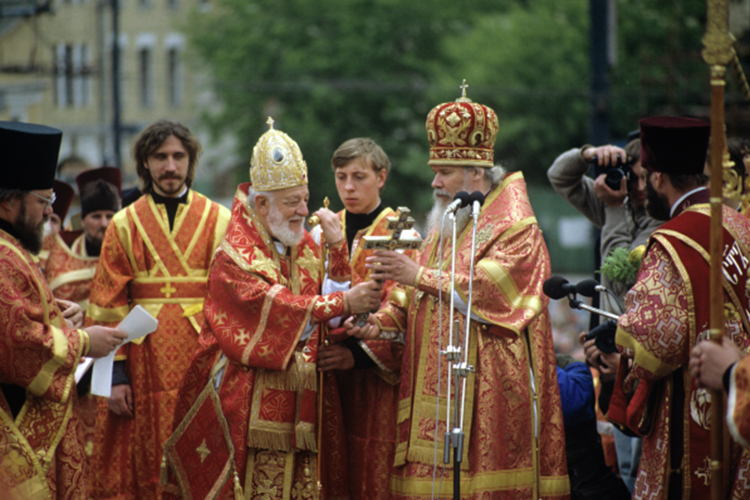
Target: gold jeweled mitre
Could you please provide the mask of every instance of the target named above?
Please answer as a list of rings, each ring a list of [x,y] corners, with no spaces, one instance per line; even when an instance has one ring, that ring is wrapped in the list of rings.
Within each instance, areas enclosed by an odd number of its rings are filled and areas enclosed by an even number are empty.
[[[464,79],[462,90],[462,96],[455,101],[438,105],[429,112],[426,122],[426,128],[430,145],[430,154],[428,165],[433,166],[445,165],[452,166],[472,166],[490,168],[494,166],[494,146],[499,127],[499,122],[496,114],[491,108],[471,101],[466,95],[467,86]]]
[[[263,192],[274,191],[308,184],[307,167],[297,143],[286,134],[273,128],[273,120],[270,116],[267,122],[270,129],[260,137],[253,150],[249,175],[253,189],[257,192]]]

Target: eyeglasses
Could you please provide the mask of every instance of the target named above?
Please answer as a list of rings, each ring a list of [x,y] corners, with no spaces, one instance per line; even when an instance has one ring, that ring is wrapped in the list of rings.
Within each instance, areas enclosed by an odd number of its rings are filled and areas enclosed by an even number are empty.
[[[28,193],[46,202],[47,206],[52,206],[56,200],[56,193],[53,192],[52,196],[49,198],[44,197],[31,191]]]

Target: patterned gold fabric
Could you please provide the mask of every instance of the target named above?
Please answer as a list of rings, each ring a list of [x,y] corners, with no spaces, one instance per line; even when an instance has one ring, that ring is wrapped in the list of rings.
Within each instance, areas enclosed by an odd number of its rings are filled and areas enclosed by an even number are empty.
[[[565,459],[564,431],[546,297],[542,293],[542,284],[549,275],[549,257],[526,194],[525,184],[521,173],[513,173],[489,193],[479,217],[474,278],[472,312],[488,322],[482,325],[472,320],[468,360],[477,372],[468,377],[465,424],[465,455],[461,467],[461,498],[568,498],[569,488]],[[395,330],[406,324],[406,343],[401,372],[398,414],[398,442],[390,489],[394,499],[430,498],[435,444],[441,468],[444,443],[448,364],[439,353],[439,320],[443,323],[441,344],[443,349],[448,344],[449,276],[451,250],[447,244],[443,251],[443,277],[438,280],[438,235],[433,231],[427,237],[417,259],[423,268],[418,287],[414,290],[398,286],[393,289],[413,298],[405,309],[400,301],[389,300],[377,317],[384,330]],[[469,281],[468,273],[471,256],[471,224],[461,234],[457,243],[456,290],[466,301]],[[450,465],[443,478],[443,493],[452,491],[452,470]],[[458,314],[460,332],[465,331],[465,316]],[[435,433],[436,402],[440,410]],[[443,293],[442,310],[438,300],[438,292]]]
[[[45,269],[45,276],[55,297],[59,299],[69,300],[78,303],[85,313],[88,307],[90,291],[99,258],[86,255],[85,235],[81,235],[69,246],[62,244],[55,245],[50,252]]]
[[[682,489],[682,498],[708,498],[710,494],[710,416],[711,398],[707,390],[695,387],[689,374],[688,363],[691,349],[699,341],[708,339],[708,263],[709,205],[698,203],[663,225],[653,233],[639,272],[638,280],[626,296],[627,313],[619,320],[616,342],[634,355],[634,363],[624,382],[624,390],[631,391],[637,379],[652,381],[655,401],[653,430],[643,438],[643,450],[634,493],[636,499],[660,500],[667,498],[671,470],[680,470],[676,480]],[[727,493],[732,498],[750,498],[747,480],[750,470],[749,453],[727,439],[727,458],[725,462]],[[725,308],[736,313],[726,315],[725,334],[746,352],[750,347],[747,319],[736,312],[746,307],[725,287]],[[750,256],[750,221],[728,208],[723,207],[725,248],[730,249],[735,241],[745,257]],[[731,274],[730,253],[725,251],[725,277]],[[672,456],[677,458],[682,447],[682,458],[678,466],[669,462]]]
[[[105,400],[100,397],[92,470],[91,494],[93,498],[157,498],[162,446],[171,433],[173,412],[180,383],[197,343],[197,336],[203,321],[202,305],[205,297],[208,267],[227,227],[230,211],[193,191],[189,191],[187,204],[179,204],[171,232],[164,205],[156,205],[151,196],[144,196],[124,210],[117,213],[107,229],[92,289],[87,321],[107,325],[117,325],[137,303],[141,305],[159,320],[159,328],[138,344],[127,344],[118,351],[117,359],[126,360],[126,370],[134,396],[134,419],[120,417],[109,411]]]
[[[1,390],[0,392],[0,496],[21,499],[68,499],[83,500],[87,498],[86,482],[87,474],[81,437],[79,433],[78,403],[75,391],[74,373],[81,356],[88,348],[88,336],[85,332],[67,327],[35,259],[23,249],[18,240],[0,230],[0,267],[3,271],[0,280],[0,383],[17,385],[25,389],[27,395],[25,403],[15,420]]]

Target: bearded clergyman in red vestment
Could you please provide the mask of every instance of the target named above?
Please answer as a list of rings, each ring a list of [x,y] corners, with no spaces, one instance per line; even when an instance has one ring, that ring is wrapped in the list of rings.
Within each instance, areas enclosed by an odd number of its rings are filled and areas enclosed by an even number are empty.
[[[653,218],[668,221],[652,234],[635,284],[626,297],[627,312],[619,319],[616,341],[634,361],[628,373],[622,359],[608,416],[643,436],[642,455],[633,498],[650,500],[710,498],[711,490],[711,395],[690,378],[688,363],[691,350],[698,342],[709,339],[709,260],[710,196],[703,170],[709,139],[709,124],[705,121],[679,117],[651,117],[640,120],[642,166],[647,188],[647,209]],[[723,275],[725,336],[746,352],[750,346],[750,313],[747,288],[750,259],[750,221],[733,209],[723,205]],[[750,453],[726,436],[730,458],[724,465],[727,490],[724,498],[749,498]]]
[[[160,494],[159,480],[161,448],[169,436],[179,385],[195,348],[203,317],[202,307],[206,292],[208,269],[215,250],[221,241],[229,219],[229,210],[190,189],[201,146],[186,126],[172,122],[159,120],[145,129],[134,145],[136,168],[145,194],[126,209],[117,213],[107,228],[91,292],[86,321],[107,325],[118,324],[134,306],[140,305],[159,321],[158,329],[141,341],[127,344],[116,355],[111,398],[100,400],[92,464],[92,498],[156,499]]]
[[[470,260],[475,259],[467,362],[476,370],[467,377],[464,428],[464,453],[460,468],[461,499],[540,498],[567,498],[569,494],[562,413],[547,303],[541,288],[550,271],[548,252],[532,210],[521,173],[506,174],[501,167],[493,165],[493,148],[499,125],[494,110],[469,100],[465,94],[456,101],[438,105],[427,116],[427,131],[431,147],[429,164],[435,175],[432,185],[436,202],[428,218],[428,233],[415,261],[395,252],[379,251],[367,259],[372,279],[391,279],[399,282],[376,317],[376,324],[350,328],[352,334],[366,338],[405,332],[406,338],[401,372],[397,421],[398,434],[395,461],[389,484],[393,500],[428,498],[442,486],[442,499],[453,491],[453,460],[442,472],[449,365],[439,352],[447,347],[449,331],[451,245],[439,246],[440,221],[449,203],[459,191],[479,191],[486,196],[477,224],[476,249],[472,256],[468,206],[456,213],[458,229],[454,296],[459,332],[466,332]],[[437,277],[442,253],[442,278]]]
[[[307,166],[296,143],[284,133],[274,129],[270,119],[271,129],[261,136],[254,149],[250,172],[251,183],[240,184],[235,198],[230,225],[211,266],[200,345],[183,382],[175,418],[175,433],[167,444],[166,458],[172,466],[170,490],[196,499],[220,491],[219,499],[258,498],[270,499],[318,498],[316,477],[320,474],[325,499],[348,498],[344,434],[335,378],[329,373],[324,380],[322,420],[317,420],[318,392],[316,362],[321,324],[337,316],[368,311],[380,302],[380,286],[373,282],[362,283],[345,292],[320,295],[323,270],[320,248],[304,228],[308,197]],[[336,279],[348,279],[351,273],[337,216],[325,208],[317,212],[328,247],[328,275]],[[221,425],[206,427],[206,418],[191,418],[200,409],[207,384],[217,386],[219,420],[226,428],[229,453],[220,454]],[[322,446],[322,463],[318,461],[318,447]],[[322,426],[319,443],[316,426]]]
[[[83,330],[74,328],[66,322],[41,272],[35,255],[41,250],[43,226],[52,212],[55,195],[52,188],[62,134],[59,130],[44,126],[13,122],[0,122],[0,150],[4,151],[0,167],[0,343],[0,495],[14,500],[87,499],[87,471],[80,428],[74,374],[81,356],[103,357],[120,345],[126,334],[110,328],[96,326]]]

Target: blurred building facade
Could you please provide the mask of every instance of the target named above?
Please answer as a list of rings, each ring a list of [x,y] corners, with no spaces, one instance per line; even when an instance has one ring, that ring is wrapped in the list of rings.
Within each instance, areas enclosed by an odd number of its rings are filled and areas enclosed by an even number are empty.
[[[211,106],[213,99],[207,75],[188,63],[186,37],[179,29],[191,11],[210,9],[212,4],[203,0],[0,0],[0,120],[19,120],[54,126],[64,131],[59,161],[70,160],[71,166],[60,173],[69,183],[80,168],[88,166],[116,165],[113,54],[114,33],[113,12],[118,7],[120,114],[120,155],[125,186],[136,184],[136,176],[130,152],[135,138],[144,127],[161,118],[181,121],[197,133],[204,147],[199,174],[204,190],[212,191],[213,179],[223,176],[235,163],[231,139],[212,145],[198,126],[198,112]]]

